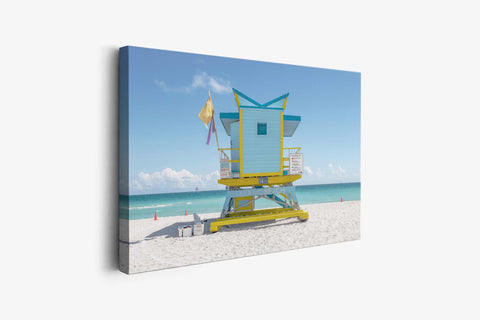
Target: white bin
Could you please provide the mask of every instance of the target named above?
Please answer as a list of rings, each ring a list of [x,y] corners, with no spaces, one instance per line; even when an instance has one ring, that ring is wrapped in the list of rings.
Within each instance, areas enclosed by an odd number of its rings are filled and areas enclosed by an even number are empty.
[[[184,225],[186,226],[182,226],[178,227],[178,233],[180,237],[188,237],[192,236],[193,229],[191,225]]]
[[[198,223],[200,224],[195,224],[193,228],[193,232],[194,236],[203,235],[204,233],[204,224],[202,223]]]
[[[196,214],[194,214],[194,218],[193,235],[195,236],[204,234],[204,224],[200,217]]]

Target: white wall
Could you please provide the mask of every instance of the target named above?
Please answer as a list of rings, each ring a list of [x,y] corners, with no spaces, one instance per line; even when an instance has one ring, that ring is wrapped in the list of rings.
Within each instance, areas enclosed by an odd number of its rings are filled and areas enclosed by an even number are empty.
[[[77,3],[44,1],[0,5],[1,46],[0,191],[2,201],[0,287],[2,298],[1,319],[87,319],[168,319],[183,310],[192,318],[271,318],[375,319],[478,318],[479,258],[479,142],[479,65],[478,16],[473,2],[403,1],[393,5],[378,1],[340,1],[315,5],[300,1],[278,1],[267,3],[246,0],[229,3],[225,1],[105,2],[82,1]],[[148,47],[356,71],[362,72],[362,241],[347,243],[130,276],[117,272],[115,263],[116,209],[116,49],[126,44]]]

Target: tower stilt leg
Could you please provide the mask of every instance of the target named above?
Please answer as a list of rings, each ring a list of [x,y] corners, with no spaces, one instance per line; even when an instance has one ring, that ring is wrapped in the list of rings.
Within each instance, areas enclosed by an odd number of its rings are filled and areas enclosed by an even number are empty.
[[[215,221],[211,222],[210,227],[211,232],[217,232],[222,226],[252,222],[281,219],[296,217],[302,221],[308,220],[308,212],[301,210],[295,194],[295,187],[291,185],[283,185],[278,187],[256,186],[244,189],[238,188],[228,190],[220,218]],[[270,200],[282,208],[271,208],[259,210],[254,210],[246,211],[239,206],[239,208],[235,208],[235,203],[239,202],[240,198],[244,199],[249,198],[254,202],[257,198],[262,198]]]

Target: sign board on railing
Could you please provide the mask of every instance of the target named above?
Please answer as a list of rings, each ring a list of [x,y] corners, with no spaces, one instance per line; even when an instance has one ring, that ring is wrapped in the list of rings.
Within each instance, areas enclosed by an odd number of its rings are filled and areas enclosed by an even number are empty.
[[[231,172],[230,163],[229,159],[220,159],[220,178],[222,179],[231,178]]]
[[[295,174],[303,174],[303,153],[292,153],[290,154],[289,155],[289,173],[290,175]]]

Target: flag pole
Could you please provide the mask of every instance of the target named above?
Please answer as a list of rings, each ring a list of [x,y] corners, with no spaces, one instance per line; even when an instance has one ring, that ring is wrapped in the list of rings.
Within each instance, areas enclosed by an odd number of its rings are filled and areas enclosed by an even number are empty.
[[[214,112],[216,111],[213,111],[212,117],[215,130],[215,134],[217,146],[217,150],[219,155],[219,159],[221,160],[221,156],[220,151],[217,132],[216,127],[214,116]],[[210,89],[209,92],[209,98],[211,99]],[[212,105],[213,107],[213,103],[212,101]]]

